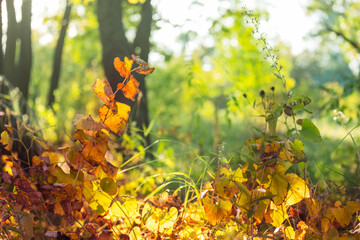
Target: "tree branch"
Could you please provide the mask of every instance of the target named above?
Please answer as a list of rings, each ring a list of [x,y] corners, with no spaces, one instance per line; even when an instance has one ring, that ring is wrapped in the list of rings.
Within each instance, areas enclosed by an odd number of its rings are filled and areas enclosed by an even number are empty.
[[[358,43],[351,39],[346,36],[343,32],[339,31],[328,25],[325,25],[326,30],[327,30],[334,33],[338,36],[341,37],[347,42],[359,53],[360,53],[360,47],[359,43]]]
[[[147,0],[142,6],[141,15],[142,17],[137,29],[137,31],[133,44],[133,48],[134,50],[139,47],[141,51],[140,52],[140,57],[147,62],[148,60],[148,56],[150,49],[150,36],[151,32],[152,16],[152,11],[151,0]]]

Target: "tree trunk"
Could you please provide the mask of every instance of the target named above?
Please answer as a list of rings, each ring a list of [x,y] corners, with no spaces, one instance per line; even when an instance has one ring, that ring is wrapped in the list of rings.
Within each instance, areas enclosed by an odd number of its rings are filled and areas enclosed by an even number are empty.
[[[0,75],[4,75],[4,59],[3,46],[2,41],[1,41],[0,42]],[[4,1],[0,0],[0,41],[1,39],[2,40],[3,35],[2,26],[2,2]]]
[[[123,60],[125,56],[129,57],[133,54],[139,55],[143,60],[148,61],[148,57],[150,48],[150,39],[152,16],[152,10],[151,1],[147,0],[142,6],[141,15],[141,20],[138,26],[134,41],[131,45],[127,40],[123,23],[123,10],[122,5],[123,1],[115,0],[97,0],[98,18],[102,48],[102,61],[105,73],[105,75],[113,89],[116,89],[118,83],[123,80],[119,74],[115,69],[113,65],[113,61],[115,57],[119,57]],[[116,95],[116,100],[132,106],[132,120],[136,121],[137,126],[140,130],[149,125],[147,98],[146,86],[144,80],[144,76],[134,74],[140,85],[139,101],[134,105],[132,101],[119,94]],[[148,137],[147,142],[148,144],[150,142]],[[143,135],[143,131],[139,133]]]
[[[18,86],[23,95],[25,100],[27,100],[30,80],[31,75],[32,59],[31,33],[31,0],[23,0],[22,7],[22,17],[20,29],[20,38],[21,42],[20,49],[20,55],[17,73],[18,73]]]
[[[126,56],[130,55],[132,51],[130,48],[128,41],[125,35],[125,31],[122,20],[122,0],[98,0],[98,7],[97,5],[99,27],[100,33],[100,37],[102,45],[102,62],[104,69],[106,77],[110,84],[113,89],[116,89],[117,85],[122,79],[118,72],[115,69],[113,65],[113,61],[115,57],[119,57],[122,59]],[[124,98],[120,98],[121,94],[117,94],[116,100],[124,102]],[[126,101],[127,104],[131,105],[130,101]]]
[[[7,33],[6,48],[4,62],[4,72],[5,76],[10,83],[14,86],[18,86],[16,79],[15,72],[16,74],[15,67],[15,56],[16,50],[17,34],[17,25],[14,5],[13,0],[6,0],[7,16],[7,22],[8,20],[7,27]]]
[[[67,3],[64,14],[61,24],[61,28],[54,55],[53,63],[53,67],[52,74],[50,82],[50,86],[48,94],[48,104],[50,107],[53,103],[55,99],[54,91],[57,89],[59,81],[61,69],[61,62],[64,43],[67,30],[69,23],[70,15],[72,7],[72,3],[68,0]]]
[[[140,49],[140,53],[135,53],[140,55],[140,58],[148,62],[148,60],[150,49],[150,39],[152,19],[152,10],[151,1],[149,0],[142,5],[141,20],[137,29],[137,33],[133,45],[133,50]],[[135,106],[133,110],[133,115],[136,122],[136,126],[141,130],[145,127],[149,127],[149,116],[148,109],[147,92],[145,79],[145,75],[136,75],[136,79],[139,81],[140,85],[139,87],[141,92],[141,96]],[[149,145],[150,142],[150,136],[146,136],[146,140]]]

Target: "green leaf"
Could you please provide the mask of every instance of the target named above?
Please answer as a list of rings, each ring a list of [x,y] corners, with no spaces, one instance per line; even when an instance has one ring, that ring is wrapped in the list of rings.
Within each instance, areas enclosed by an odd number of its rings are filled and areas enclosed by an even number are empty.
[[[302,126],[302,130],[299,131],[300,135],[304,138],[310,141],[316,142],[320,142],[322,141],[320,133],[318,129],[310,119],[299,119],[298,121],[297,119],[297,124],[301,125]]]
[[[115,195],[117,192],[117,186],[116,182],[113,179],[106,177],[102,179],[100,183],[100,187],[103,188],[101,189],[110,195]]]

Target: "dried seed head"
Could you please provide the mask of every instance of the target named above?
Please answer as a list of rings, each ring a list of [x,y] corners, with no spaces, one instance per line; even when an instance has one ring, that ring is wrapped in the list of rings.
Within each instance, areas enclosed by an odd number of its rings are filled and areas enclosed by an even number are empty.
[[[260,92],[260,97],[263,98],[265,97],[265,92],[266,91],[262,90]]]

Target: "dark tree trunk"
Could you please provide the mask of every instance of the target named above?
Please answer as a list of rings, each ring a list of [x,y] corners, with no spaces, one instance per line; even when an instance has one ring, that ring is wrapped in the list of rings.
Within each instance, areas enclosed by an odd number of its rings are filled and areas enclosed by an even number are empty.
[[[147,0],[142,6],[141,17],[141,21],[138,26],[136,35],[133,43],[131,45],[127,40],[123,23],[123,16],[122,1],[116,0],[98,0],[97,3],[99,27],[102,46],[102,61],[105,73],[105,75],[113,89],[116,89],[118,83],[123,80],[119,74],[115,69],[113,65],[113,61],[115,57],[119,57],[123,60],[125,56],[129,57],[136,52],[143,60],[148,61],[148,57],[150,48],[150,39],[152,16],[152,10],[151,1]],[[136,121],[137,127],[141,130],[143,126],[147,127],[149,124],[146,87],[143,75],[135,75],[140,84],[140,97],[138,102],[134,105],[132,101],[117,93],[116,99],[133,107],[132,110],[132,120]],[[150,138],[146,138],[148,144],[149,142]],[[141,131],[140,134],[144,135]]]
[[[2,2],[4,1],[0,0],[0,75],[4,75],[4,57],[3,48],[2,39],[3,35],[2,26]]]
[[[72,7],[72,3],[68,1],[67,2],[67,3],[64,14],[61,24],[61,28],[58,41],[56,47],[54,55],[53,64],[53,69],[50,84],[50,88],[48,94],[48,104],[50,107],[53,103],[55,99],[54,91],[57,89],[59,81],[61,69],[61,62],[64,43],[67,30],[69,23],[70,15]]]
[[[31,0],[23,0],[22,7],[22,17],[20,29],[20,38],[21,42],[20,49],[20,55],[18,67],[18,86],[20,90],[23,94],[25,100],[27,100],[28,95],[28,91],[30,80],[31,75],[32,57],[31,33]]]
[[[120,57],[122,60],[125,56],[129,56],[132,52],[132,50],[125,35],[125,31],[122,20],[122,1],[116,0],[98,0],[98,18],[100,34],[100,37],[102,45],[102,63],[105,71],[105,75],[113,89],[116,89],[118,83],[122,80],[120,75],[115,69],[113,65],[113,61],[115,57]],[[125,98],[122,98],[120,94],[117,94],[117,101],[121,101],[124,102]],[[127,104],[131,105],[130,101],[126,101]]]
[[[4,63],[4,73],[9,82],[14,86],[18,86],[16,79],[15,72],[16,74],[15,67],[15,56],[16,50],[17,34],[17,25],[14,5],[13,0],[6,0],[7,16],[7,22],[8,20],[7,27],[7,31],[6,36],[7,34],[6,47]]]
[[[139,49],[141,53],[136,53],[140,55],[140,58],[148,62],[148,60],[150,49],[150,39],[152,19],[152,10],[151,1],[149,0],[142,5],[141,20],[137,29],[136,37],[135,37],[133,45],[134,49]],[[135,106],[133,110],[133,117],[136,121],[136,125],[139,129],[143,129],[143,127],[149,127],[149,119],[148,106],[146,84],[144,75],[136,75],[136,79],[139,81],[140,85],[139,87],[141,92],[141,96]],[[146,139],[147,143],[150,143],[150,136],[147,136]]]

